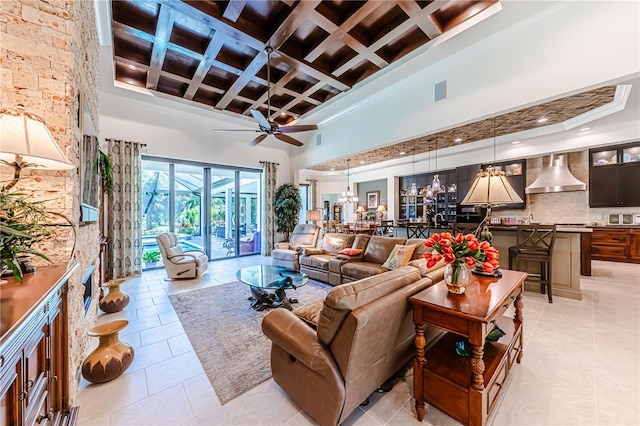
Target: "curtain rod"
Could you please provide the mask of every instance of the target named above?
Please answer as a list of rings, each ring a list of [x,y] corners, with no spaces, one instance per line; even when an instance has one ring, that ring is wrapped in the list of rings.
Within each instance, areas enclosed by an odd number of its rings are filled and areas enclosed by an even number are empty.
[[[260,164],[270,163],[268,161],[259,161]],[[280,165],[280,163],[279,163],[275,163],[273,164]]]

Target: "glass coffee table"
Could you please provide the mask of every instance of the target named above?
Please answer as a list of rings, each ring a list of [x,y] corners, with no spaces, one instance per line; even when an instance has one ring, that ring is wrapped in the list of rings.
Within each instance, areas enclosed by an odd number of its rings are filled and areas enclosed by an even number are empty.
[[[296,289],[306,284],[309,280],[307,275],[298,271],[281,266],[263,265],[255,265],[240,269],[236,274],[237,279],[245,284],[249,285],[252,296],[248,299],[252,301],[251,307],[259,311],[271,308],[282,307],[291,310],[292,308],[291,304],[299,302],[297,300],[286,297],[285,289]]]

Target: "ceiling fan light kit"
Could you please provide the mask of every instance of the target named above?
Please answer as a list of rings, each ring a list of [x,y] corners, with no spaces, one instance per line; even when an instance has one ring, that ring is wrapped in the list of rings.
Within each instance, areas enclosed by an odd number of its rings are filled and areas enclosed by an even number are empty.
[[[279,140],[298,147],[303,146],[303,143],[287,134],[314,130],[318,129],[317,125],[296,125],[280,126],[275,122],[270,120],[271,114],[271,91],[270,87],[271,81],[271,56],[273,49],[270,45],[264,48],[267,55],[267,118],[259,110],[250,110],[251,115],[258,124],[259,130],[240,129],[230,130],[214,130],[214,132],[241,131],[263,132],[249,143],[250,146],[255,146],[264,140],[267,136],[272,135]]]

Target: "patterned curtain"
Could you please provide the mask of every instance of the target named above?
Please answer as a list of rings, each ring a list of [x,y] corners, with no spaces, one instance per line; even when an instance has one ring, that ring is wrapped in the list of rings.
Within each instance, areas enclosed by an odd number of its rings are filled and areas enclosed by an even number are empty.
[[[263,216],[262,230],[264,237],[261,241],[261,254],[266,256],[270,255],[275,243],[276,230],[276,226],[274,210],[274,204],[276,189],[277,163],[266,162],[262,162],[263,166],[263,189],[265,210]]]
[[[135,142],[107,139],[108,147],[108,154],[111,160],[113,169],[113,193],[109,198],[107,203],[108,215],[108,246],[109,260],[108,264],[113,278],[117,278],[140,274],[142,269],[141,211],[141,150],[142,144]]]

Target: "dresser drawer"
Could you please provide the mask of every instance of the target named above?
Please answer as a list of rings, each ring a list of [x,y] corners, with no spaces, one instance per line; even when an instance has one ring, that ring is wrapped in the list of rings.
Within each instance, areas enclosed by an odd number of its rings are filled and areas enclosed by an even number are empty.
[[[487,389],[487,402],[486,413],[489,414],[492,410],[494,406],[497,401],[499,396],[506,381],[508,373],[507,362],[503,362],[495,375],[493,381],[489,385]]]
[[[613,245],[621,244],[625,245],[629,243],[630,233],[628,229],[612,229],[610,230],[595,230],[592,234],[592,244],[615,244]]]

